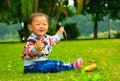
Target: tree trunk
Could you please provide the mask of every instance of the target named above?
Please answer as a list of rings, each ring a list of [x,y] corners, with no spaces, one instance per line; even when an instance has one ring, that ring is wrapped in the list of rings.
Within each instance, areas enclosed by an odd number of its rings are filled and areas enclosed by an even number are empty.
[[[97,39],[97,33],[98,25],[98,21],[95,21],[94,24],[94,39]]]
[[[24,21],[24,39],[26,42],[29,35],[28,22],[26,21]]]
[[[110,33],[110,18],[108,13],[108,38],[110,39],[111,38]]]
[[[98,20],[99,14],[97,13],[95,13],[95,17],[94,24],[94,39],[97,39],[98,25]]]
[[[34,12],[37,12],[38,10],[38,0],[34,0]]]

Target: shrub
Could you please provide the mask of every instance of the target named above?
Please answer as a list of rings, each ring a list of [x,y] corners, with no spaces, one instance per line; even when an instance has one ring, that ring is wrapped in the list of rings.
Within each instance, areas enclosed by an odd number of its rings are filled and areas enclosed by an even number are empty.
[[[20,39],[21,42],[25,42],[24,37],[24,31],[22,27],[19,31],[18,29],[18,32]]]
[[[120,38],[120,32],[116,32],[118,33],[114,34],[115,38]]]
[[[48,30],[47,34],[52,35],[54,35],[56,33],[55,28],[55,26],[50,25]]]
[[[73,40],[77,38],[79,35],[80,37],[80,33],[76,25],[76,23],[69,23],[65,24],[64,28],[65,26],[65,30],[67,34],[67,39],[69,40]]]

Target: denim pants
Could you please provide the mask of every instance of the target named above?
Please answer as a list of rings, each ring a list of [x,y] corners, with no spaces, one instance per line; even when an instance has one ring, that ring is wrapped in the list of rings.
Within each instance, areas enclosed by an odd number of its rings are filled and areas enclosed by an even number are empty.
[[[45,73],[54,73],[62,71],[70,70],[74,69],[73,64],[66,63],[61,61],[53,60],[46,60],[48,61],[43,61],[37,62],[33,65],[28,66],[24,66],[24,73],[34,73],[38,72]]]

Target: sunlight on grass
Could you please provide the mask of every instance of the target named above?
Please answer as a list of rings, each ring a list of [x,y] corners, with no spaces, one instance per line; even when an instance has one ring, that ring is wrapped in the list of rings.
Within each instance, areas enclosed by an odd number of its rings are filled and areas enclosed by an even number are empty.
[[[49,73],[45,74],[41,73],[35,73],[29,74],[31,73],[25,74],[23,72],[23,62],[21,58],[22,48],[23,50],[24,44],[25,43],[20,43],[0,44],[1,55],[0,60],[0,81],[120,81],[120,76],[119,78],[120,72],[120,39],[113,39],[109,40],[107,39],[105,40],[92,40],[68,41],[64,41],[60,42],[57,46],[55,46],[52,52],[49,57],[49,59],[62,60],[60,61],[70,62],[74,62],[77,58],[82,57],[84,62],[84,64],[82,70],[83,71],[77,70],[65,71],[57,73]],[[84,72],[83,68],[88,65],[93,64],[87,61],[90,59],[95,60],[98,68],[92,72]]]

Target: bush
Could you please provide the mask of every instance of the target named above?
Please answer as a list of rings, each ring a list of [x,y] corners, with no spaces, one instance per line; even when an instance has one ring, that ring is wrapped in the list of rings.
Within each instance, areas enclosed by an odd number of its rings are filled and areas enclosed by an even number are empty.
[[[69,23],[65,24],[64,28],[65,26],[65,30],[67,34],[67,39],[69,40],[73,40],[77,38],[77,37],[81,35],[80,34],[79,30],[76,26],[76,23]]]
[[[120,32],[116,32],[118,33],[114,34],[115,36],[115,38],[120,38]]]
[[[24,37],[24,29],[22,27],[19,31],[18,29],[18,32],[20,39],[21,42],[25,42]]]
[[[54,35],[56,33],[55,28],[56,30],[55,26],[49,25],[49,28],[47,34],[52,35]]]

